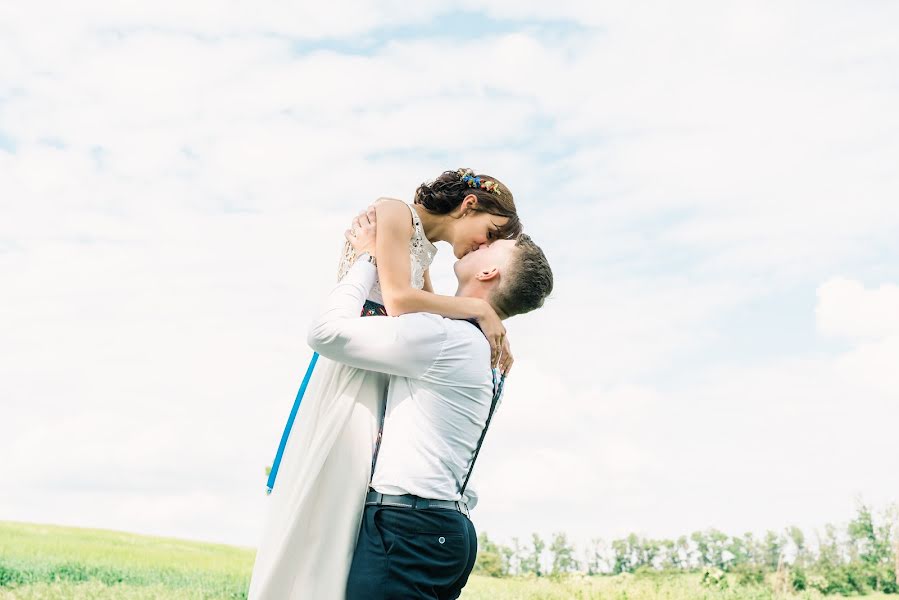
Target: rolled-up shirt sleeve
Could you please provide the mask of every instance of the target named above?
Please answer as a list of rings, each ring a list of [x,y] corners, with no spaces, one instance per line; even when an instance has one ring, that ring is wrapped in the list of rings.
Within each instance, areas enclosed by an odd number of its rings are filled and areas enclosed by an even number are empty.
[[[442,318],[418,313],[402,315],[398,317],[380,316],[360,317],[365,300],[377,277],[377,267],[365,261],[357,261],[330,293],[321,312],[309,327],[307,340],[310,347],[324,357],[355,367],[404,377],[421,378],[439,359],[448,334]]]

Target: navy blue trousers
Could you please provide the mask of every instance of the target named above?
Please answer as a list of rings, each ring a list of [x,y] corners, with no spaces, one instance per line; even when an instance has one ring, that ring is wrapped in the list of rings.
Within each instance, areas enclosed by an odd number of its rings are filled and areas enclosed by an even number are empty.
[[[457,511],[444,509],[419,509],[373,506],[366,506],[348,580],[347,600],[372,600],[455,599],[459,597],[474,565],[477,553],[477,536],[473,525],[469,519]]]

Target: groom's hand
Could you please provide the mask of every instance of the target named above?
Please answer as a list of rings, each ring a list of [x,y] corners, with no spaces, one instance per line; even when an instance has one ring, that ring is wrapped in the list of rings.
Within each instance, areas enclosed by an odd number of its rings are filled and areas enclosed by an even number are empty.
[[[353,220],[351,228],[345,232],[345,237],[353,247],[357,256],[362,254],[367,253],[376,258],[376,241],[377,233],[376,212],[374,206],[369,206],[367,210],[359,213]]]

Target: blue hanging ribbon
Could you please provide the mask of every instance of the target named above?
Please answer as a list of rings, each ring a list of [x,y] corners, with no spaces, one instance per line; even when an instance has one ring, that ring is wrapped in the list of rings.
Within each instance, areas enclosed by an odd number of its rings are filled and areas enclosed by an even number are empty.
[[[279,446],[270,471],[266,488],[266,494],[270,494],[273,488],[283,454],[293,423],[309,382],[319,355],[317,352],[314,352],[295,400],[281,438]]]

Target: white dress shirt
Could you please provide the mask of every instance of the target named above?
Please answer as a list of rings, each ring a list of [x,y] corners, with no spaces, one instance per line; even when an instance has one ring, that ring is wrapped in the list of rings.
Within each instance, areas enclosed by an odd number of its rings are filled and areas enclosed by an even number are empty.
[[[460,500],[460,490],[488,415],[493,395],[493,383],[489,344],[480,330],[470,322],[424,313],[405,314],[398,317],[360,317],[361,308],[377,276],[377,269],[367,261],[357,261],[338,285],[332,290],[320,315],[309,328],[308,344],[323,356],[359,368],[387,373],[390,377],[381,445],[372,484],[376,491],[387,494],[410,494],[429,499]],[[477,498],[466,489],[466,500],[472,508]]]

